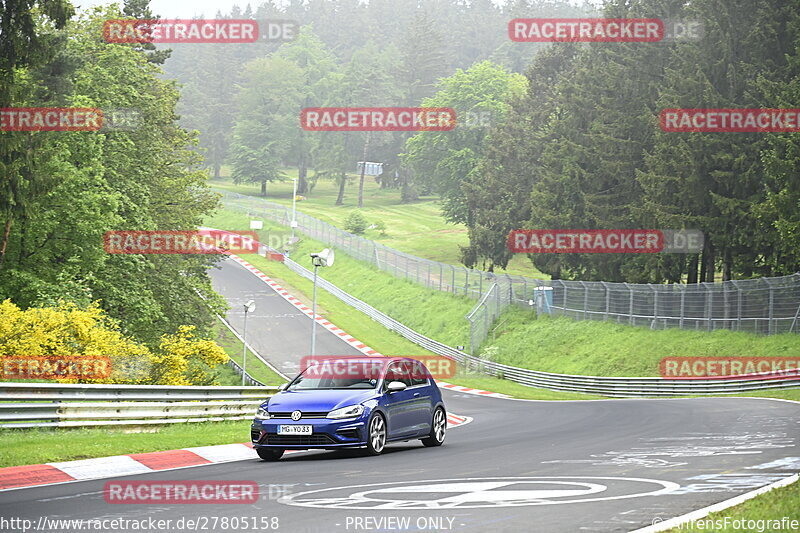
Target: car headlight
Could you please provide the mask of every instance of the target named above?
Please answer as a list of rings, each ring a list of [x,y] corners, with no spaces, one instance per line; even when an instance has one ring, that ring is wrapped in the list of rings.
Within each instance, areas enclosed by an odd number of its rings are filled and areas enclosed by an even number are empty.
[[[266,408],[262,407],[259,407],[256,413],[255,418],[255,419],[260,420],[266,420],[270,419],[270,416]]]
[[[350,418],[354,418],[362,415],[365,409],[363,405],[353,405],[337,409],[336,409],[328,413],[327,418],[336,419]]]

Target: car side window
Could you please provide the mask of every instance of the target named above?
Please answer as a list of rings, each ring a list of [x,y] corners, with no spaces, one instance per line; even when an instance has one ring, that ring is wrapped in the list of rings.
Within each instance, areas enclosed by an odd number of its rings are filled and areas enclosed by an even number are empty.
[[[425,369],[419,361],[415,361],[412,365],[411,380],[412,386],[422,385],[426,385],[428,382],[427,374]]]
[[[390,382],[394,381],[399,381],[404,383],[408,386],[411,386],[410,366],[405,362],[395,362],[388,367],[384,384],[384,391]]]

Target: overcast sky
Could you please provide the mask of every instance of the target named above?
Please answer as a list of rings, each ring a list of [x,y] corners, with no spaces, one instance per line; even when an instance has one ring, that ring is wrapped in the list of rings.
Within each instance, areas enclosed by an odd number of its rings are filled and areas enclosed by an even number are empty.
[[[213,17],[218,10],[228,14],[234,5],[239,5],[243,10],[249,2],[253,10],[264,1],[260,0],[250,2],[239,0],[151,0],[150,5],[152,12],[164,18],[190,18],[202,16],[209,18]],[[73,5],[84,7],[113,3],[107,0],[73,0]],[[590,0],[590,3],[599,4],[603,0]],[[573,0],[573,3],[579,3],[581,0]]]
[[[218,10],[224,13],[228,13],[234,5],[238,5],[243,8],[247,5],[248,1],[232,0],[151,0],[150,6],[153,13],[159,15],[163,18],[192,18],[203,15],[206,19],[214,16]],[[116,3],[123,3],[104,0],[73,0],[73,5],[82,8],[98,5]],[[257,2],[250,2],[253,8],[261,3],[261,0]]]

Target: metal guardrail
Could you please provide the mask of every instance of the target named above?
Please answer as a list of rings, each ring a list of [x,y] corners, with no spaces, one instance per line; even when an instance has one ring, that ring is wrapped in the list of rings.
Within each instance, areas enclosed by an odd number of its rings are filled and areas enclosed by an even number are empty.
[[[120,425],[142,425],[190,422],[251,419],[258,405],[276,391],[278,387],[237,387],[189,386],[23,383],[0,383],[0,429],[43,427],[74,427]]]
[[[417,332],[355,297],[318,275],[317,282],[319,286],[345,303],[367,315],[378,323],[431,352],[451,358],[466,368],[529,386],[561,391],[586,393],[614,397],[661,396],[738,393],[752,391],[800,387],[800,379],[796,374],[770,379],[714,380],[671,380],[655,377],[604,377],[558,374],[536,371],[489,361],[472,356]],[[309,280],[313,279],[313,272],[287,257],[283,262],[287,267]]]

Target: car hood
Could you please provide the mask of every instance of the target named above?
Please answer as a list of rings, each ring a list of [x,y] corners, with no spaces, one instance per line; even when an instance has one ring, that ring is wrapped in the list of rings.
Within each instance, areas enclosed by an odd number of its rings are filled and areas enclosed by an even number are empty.
[[[329,411],[339,408],[360,403],[376,396],[376,391],[372,389],[366,390],[351,390],[340,389],[336,390],[313,390],[283,391],[276,394],[268,401],[269,411],[274,412],[284,412],[297,410],[304,411]]]

